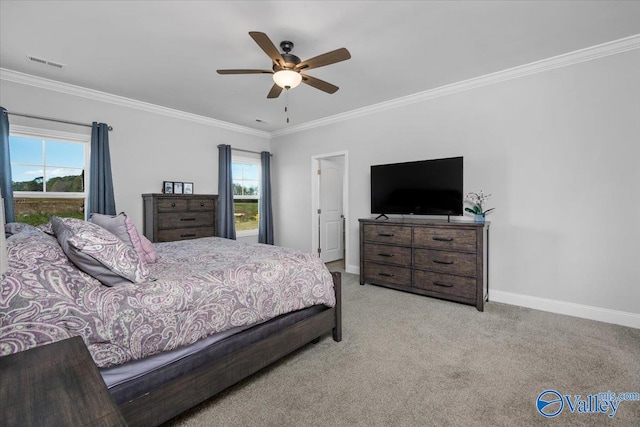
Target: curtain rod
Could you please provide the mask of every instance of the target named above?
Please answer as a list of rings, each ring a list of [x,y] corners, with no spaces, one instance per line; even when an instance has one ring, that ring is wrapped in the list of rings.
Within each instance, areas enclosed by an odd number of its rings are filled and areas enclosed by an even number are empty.
[[[254,151],[242,149],[234,148],[233,147],[231,148],[233,151],[237,151],[251,153],[261,155],[261,152]],[[218,148],[222,147],[222,144],[217,146]],[[271,156],[273,156],[273,154],[271,153],[268,154]]]
[[[92,127],[92,125],[88,124],[52,118],[40,116],[25,114],[21,113],[9,112],[7,110],[7,114],[17,116],[36,119],[56,122],[75,125],[88,127]],[[113,130],[112,126],[108,126],[108,130],[111,131]]]

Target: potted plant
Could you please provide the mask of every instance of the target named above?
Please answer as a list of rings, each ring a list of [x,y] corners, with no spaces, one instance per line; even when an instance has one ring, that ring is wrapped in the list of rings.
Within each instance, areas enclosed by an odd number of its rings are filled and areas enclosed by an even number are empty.
[[[482,190],[479,192],[472,192],[468,193],[465,197],[465,201],[471,204],[473,206],[470,208],[466,206],[465,211],[469,212],[475,215],[475,222],[484,222],[486,214],[495,209],[495,208],[484,210],[484,205],[486,201],[491,195],[485,195]]]

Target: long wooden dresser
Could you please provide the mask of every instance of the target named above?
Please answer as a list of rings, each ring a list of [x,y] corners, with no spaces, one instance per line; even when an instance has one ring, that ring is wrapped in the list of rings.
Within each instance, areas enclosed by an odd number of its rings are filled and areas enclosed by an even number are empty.
[[[376,220],[367,218],[360,220],[360,284],[370,283],[423,295],[474,305],[481,312],[488,295],[488,237],[489,223],[454,222],[414,219],[398,219]]]
[[[217,209],[217,195],[143,194],[143,203],[144,225],[143,232],[146,237],[153,242],[163,242],[216,236],[215,213]]]

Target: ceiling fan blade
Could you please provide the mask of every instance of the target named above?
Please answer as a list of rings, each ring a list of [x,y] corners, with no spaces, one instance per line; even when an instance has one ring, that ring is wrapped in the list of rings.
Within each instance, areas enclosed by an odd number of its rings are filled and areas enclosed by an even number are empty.
[[[244,69],[224,69],[222,70],[217,70],[218,75],[219,74],[260,74],[264,73],[269,74],[273,74],[273,71],[269,70]]]
[[[268,98],[278,98],[283,88],[279,86],[276,84],[274,84],[271,89],[267,97]]]
[[[276,65],[283,66],[285,62],[282,56],[278,50],[273,43],[265,33],[259,32],[249,32],[249,34],[260,47],[272,60]]]
[[[325,53],[304,61],[296,65],[295,69],[301,71],[305,71],[313,68],[317,68],[350,59],[351,57],[350,52],[345,48],[341,48],[339,49]]]
[[[306,75],[302,75],[302,82],[315,88],[325,92],[331,94],[335,93],[339,88],[334,85],[319,79]]]

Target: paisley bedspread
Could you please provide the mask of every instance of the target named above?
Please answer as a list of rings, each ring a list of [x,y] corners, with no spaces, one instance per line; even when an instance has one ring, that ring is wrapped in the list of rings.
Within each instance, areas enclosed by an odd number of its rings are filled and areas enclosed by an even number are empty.
[[[335,306],[335,298],[331,275],[318,257],[293,250],[268,245],[243,243],[215,237],[186,241],[155,244],[159,262],[148,265],[153,280],[144,283],[108,287],[77,269],[66,257],[55,237],[34,229],[26,229],[8,238],[9,272],[2,276],[0,291],[0,356],[17,352],[77,335],[82,336],[97,365],[101,367],[113,366],[191,344],[204,337],[237,326],[257,324],[282,314],[319,304]]]

